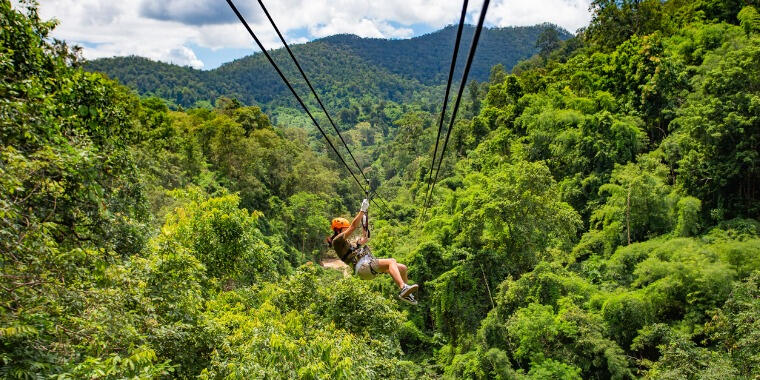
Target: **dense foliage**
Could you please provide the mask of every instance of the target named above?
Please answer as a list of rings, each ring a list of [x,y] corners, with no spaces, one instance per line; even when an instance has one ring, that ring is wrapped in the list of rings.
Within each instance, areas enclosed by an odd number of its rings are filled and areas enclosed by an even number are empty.
[[[510,75],[500,64],[493,67],[486,83],[470,82],[426,218],[421,207],[438,122],[432,92],[414,99],[394,96],[436,77],[434,69],[417,82],[382,69],[398,81],[375,86],[371,97],[355,98],[345,67],[321,67],[327,75],[346,78],[325,91],[332,101],[348,105],[341,113],[345,138],[374,188],[388,200],[388,210],[372,206],[373,234],[370,244],[377,257],[393,257],[408,265],[411,279],[420,284],[420,304],[412,308],[395,300],[397,289],[387,275],[368,283],[316,265],[328,252],[323,243],[329,217],[354,213],[363,195],[314,129],[304,128],[302,115],[284,107],[271,112],[234,100],[265,83],[238,90],[218,87],[213,104],[171,111],[166,98],[142,97],[102,75],[82,70],[77,50],[47,38],[55,23],[39,20],[33,1],[16,8],[0,0],[0,375],[4,378],[252,378],[751,379],[760,376],[760,107],[760,18],[754,1],[592,1],[592,25],[567,41],[547,27],[528,46],[539,54],[518,64]],[[155,81],[173,92],[195,80],[191,71],[178,71]],[[394,44],[372,40],[363,62]],[[143,61],[131,58],[119,70],[138,70]],[[359,49],[341,35],[346,49]],[[273,92],[271,102],[288,102]]]

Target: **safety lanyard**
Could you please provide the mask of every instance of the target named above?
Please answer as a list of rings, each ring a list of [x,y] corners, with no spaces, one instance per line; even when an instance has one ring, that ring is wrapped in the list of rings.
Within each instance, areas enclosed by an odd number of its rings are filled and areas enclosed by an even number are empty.
[[[364,231],[368,240],[370,237],[370,231],[368,221],[368,212],[364,212],[363,216],[362,217],[362,227]]]

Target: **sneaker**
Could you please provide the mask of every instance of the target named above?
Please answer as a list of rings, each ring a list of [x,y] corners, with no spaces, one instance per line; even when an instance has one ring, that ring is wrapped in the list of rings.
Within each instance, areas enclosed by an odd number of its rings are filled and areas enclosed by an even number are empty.
[[[404,297],[409,294],[413,293],[417,291],[419,286],[416,284],[411,285],[405,284],[403,288],[401,290],[399,295],[400,297]]]
[[[399,298],[403,301],[412,305],[417,305],[418,303],[416,299],[412,293],[410,293],[405,296],[403,296],[399,295]]]

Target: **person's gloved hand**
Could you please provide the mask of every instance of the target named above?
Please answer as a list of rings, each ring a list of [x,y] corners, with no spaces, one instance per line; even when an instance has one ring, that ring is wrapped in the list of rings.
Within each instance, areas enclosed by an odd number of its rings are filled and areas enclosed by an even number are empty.
[[[362,202],[361,205],[361,211],[366,213],[368,209],[369,205],[369,200],[365,198]]]

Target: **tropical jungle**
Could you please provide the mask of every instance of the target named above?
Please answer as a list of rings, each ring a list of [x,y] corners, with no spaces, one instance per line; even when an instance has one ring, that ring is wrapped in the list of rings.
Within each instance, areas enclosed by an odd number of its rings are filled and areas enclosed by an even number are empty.
[[[376,257],[392,257],[409,266],[409,278],[420,286],[416,307],[398,301],[396,284],[386,275],[367,282],[319,264],[335,254],[325,245],[333,216],[354,216],[365,194],[258,53],[210,73],[131,57],[85,62],[78,48],[49,37],[57,22],[40,18],[36,1],[0,1],[0,375],[9,379],[329,379],[760,379],[760,2],[756,0],[592,0],[592,23],[572,35],[552,24],[492,31],[491,45],[480,53],[493,64],[477,66],[467,83],[433,192],[426,203],[440,114],[455,26],[411,44],[339,36],[294,46],[363,172],[380,203],[370,205],[371,248]],[[313,109],[316,119],[327,126],[327,117]],[[468,25],[463,41],[470,40],[474,29]]]

